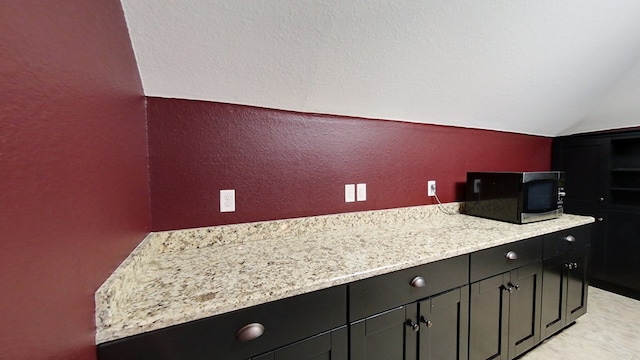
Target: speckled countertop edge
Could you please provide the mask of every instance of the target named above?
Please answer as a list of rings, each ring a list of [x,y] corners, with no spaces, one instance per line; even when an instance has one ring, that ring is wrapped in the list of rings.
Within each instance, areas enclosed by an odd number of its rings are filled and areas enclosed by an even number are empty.
[[[334,286],[471,252],[592,222],[593,218],[566,214],[558,219],[523,225],[511,224],[458,214],[459,203],[449,203],[442,207],[431,205],[406,208],[352,213],[151,233],[129,256],[96,292],[96,340],[97,344],[283,298]]]

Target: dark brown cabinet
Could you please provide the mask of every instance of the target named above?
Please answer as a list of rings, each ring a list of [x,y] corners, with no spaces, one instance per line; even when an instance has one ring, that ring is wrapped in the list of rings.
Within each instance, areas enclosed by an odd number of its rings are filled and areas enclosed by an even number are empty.
[[[469,297],[468,286],[464,286],[420,301],[396,308],[364,319],[351,324],[351,360],[382,360],[393,359],[430,360],[447,359],[458,360],[467,359],[468,353],[468,301]]]
[[[419,307],[418,319],[421,327],[418,333],[418,360],[432,360],[449,359],[456,360],[467,359],[468,355],[469,287],[465,286],[419,302]]]
[[[546,235],[544,239],[543,285],[542,296],[542,339],[549,337],[562,329],[586,313],[588,293],[587,265],[590,248],[590,239],[591,235],[589,225],[578,228]]]
[[[474,360],[499,359],[512,359],[522,354],[540,342],[540,324],[542,277],[542,245],[540,237],[485,250],[471,255],[471,270],[488,275],[488,269],[493,269],[493,276],[471,283],[470,303],[469,359]],[[511,270],[515,264],[520,266]]]
[[[522,354],[540,342],[540,326],[539,317],[541,305],[541,277],[542,271],[540,263],[533,263],[505,273],[471,284],[469,359],[475,360],[496,359],[511,359]]]
[[[467,359],[468,349],[468,291],[469,267],[468,255],[465,255],[356,282],[349,285],[350,301],[350,318],[355,321],[350,322],[350,360],[381,360],[396,359],[400,360]],[[358,319],[368,313],[382,309],[386,310]]]
[[[335,329],[346,326],[347,294],[346,284],[255,306],[138,335],[98,345],[98,352],[100,360],[200,360],[218,359],[233,360],[244,360]],[[346,337],[342,343],[347,343]]]
[[[592,248],[589,260],[589,282],[593,285],[628,296],[640,299],[640,267],[636,260],[640,253],[640,131],[627,132],[575,135],[554,139],[553,158],[553,166],[555,170],[562,170],[566,172],[566,183],[565,212],[592,216],[597,220],[592,232]]]
[[[348,360],[348,340],[347,327],[345,326],[338,329],[318,335],[312,337],[256,357],[251,360]]]
[[[417,322],[417,304],[413,303],[365,318],[350,325],[350,359],[356,360],[411,359],[416,359],[417,339],[414,330],[418,331],[420,326]]]
[[[609,284],[613,284],[619,289],[622,294],[632,296],[640,299],[640,258],[640,208],[638,211],[622,210],[612,210],[606,212],[605,227],[606,239],[607,243],[605,249],[606,255],[603,268],[598,274],[597,282],[605,287]]]
[[[157,360],[207,359],[244,360],[459,360],[512,359],[521,355],[586,312],[587,288],[587,265],[591,224],[581,227],[560,231],[414,267],[207,318],[98,345],[99,359],[104,360],[150,359]]]

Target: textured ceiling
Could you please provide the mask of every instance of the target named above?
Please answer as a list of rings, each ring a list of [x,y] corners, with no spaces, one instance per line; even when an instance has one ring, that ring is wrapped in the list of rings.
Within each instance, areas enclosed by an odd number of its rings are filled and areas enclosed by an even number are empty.
[[[553,136],[563,134],[640,125],[640,0],[549,0],[535,1],[495,0],[491,1],[451,0],[430,1],[322,0],[312,1],[122,0],[146,95],[165,97],[206,100],[290,110],[460,126]]]

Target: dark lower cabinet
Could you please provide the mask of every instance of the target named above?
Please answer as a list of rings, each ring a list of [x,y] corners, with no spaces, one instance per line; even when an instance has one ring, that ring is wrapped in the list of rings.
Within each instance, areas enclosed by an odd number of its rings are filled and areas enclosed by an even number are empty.
[[[522,354],[540,342],[540,323],[542,275],[542,264],[537,262],[471,284],[470,311],[469,358],[473,360],[500,359],[512,359]]]
[[[588,286],[587,275],[587,255],[581,257],[566,259],[553,259],[545,261],[544,268],[542,323],[542,340],[561,330],[567,325],[573,322],[579,317],[586,313],[587,305]]]
[[[543,279],[541,323],[542,339],[545,339],[559,331],[586,313],[587,307],[588,285],[588,263],[590,251],[590,238],[591,232],[589,227],[582,227],[574,230],[547,235],[545,239],[545,258],[543,264]],[[546,251],[551,248],[557,251]],[[566,239],[571,239],[568,243]],[[563,248],[559,244],[565,245]]]
[[[347,327],[345,326],[338,329],[303,340],[277,350],[252,358],[252,360],[348,360],[348,336]]]
[[[208,360],[213,359],[236,360],[245,360],[293,344],[300,344],[300,348],[305,348],[304,343],[315,336],[347,325],[347,290],[345,284],[235,311],[170,327],[98,345],[98,355],[100,360]]]
[[[385,360],[394,359],[401,360],[433,360],[446,359],[457,360],[468,359],[468,302],[469,298],[468,285],[420,301],[396,308],[351,324],[351,360]]]
[[[573,322],[582,315],[586,314],[588,293],[588,276],[587,272],[588,266],[588,255],[586,254],[581,257],[570,259],[564,266],[567,271],[567,302],[566,306],[567,312],[567,324]]]
[[[250,360],[484,360],[493,359],[510,360],[520,356],[547,337],[559,331],[587,311],[587,266],[592,226],[586,225],[494,247],[463,255],[268,303],[98,345],[99,360],[195,360],[199,359]]]
[[[513,358],[522,354],[540,342],[540,327],[542,276],[542,263],[536,263],[515,270],[511,272],[511,283],[514,284],[515,290],[509,293],[509,301],[510,305],[509,318],[509,332],[508,336],[509,352],[509,359]]]
[[[417,340],[412,323],[419,327],[417,323],[417,303],[408,304],[367,318],[350,324],[350,360],[359,360],[416,359]]]
[[[492,359],[506,359],[508,350],[506,341],[501,341],[504,335],[508,326],[508,295],[504,291],[504,285],[508,280],[508,274],[500,274],[484,280],[471,284],[470,317],[469,360]]]
[[[465,286],[419,302],[419,311],[420,329],[418,333],[418,360],[435,360],[446,359],[459,360],[468,358],[468,332],[469,310],[469,287]]]
[[[636,293],[631,295],[640,299],[640,257],[640,210],[633,211],[629,210],[625,211],[612,210],[607,212],[604,220],[606,237],[607,241],[604,248],[605,259],[603,268],[595,275],[596,279],[618,288],[620,293],[626,295],[632,292]]]
[[[543,294],[542,317],[542,340],[548,337],[563,329],[567,322],[566,311],[566,303],[568,282],[568,274],[565,268],[566,263],[564,258],[561,257],[545,260],[543,267]]]

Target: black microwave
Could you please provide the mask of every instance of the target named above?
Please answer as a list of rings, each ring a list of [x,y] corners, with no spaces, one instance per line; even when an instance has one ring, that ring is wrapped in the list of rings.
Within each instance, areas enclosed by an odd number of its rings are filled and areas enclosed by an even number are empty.
[[[549,171],[545,172],[467,172],[466,194],[464,212],[469,215],[521,224],[556,218],[562,215],[565,192],[564,186],[565,178],[564,172],[556,171]]]

